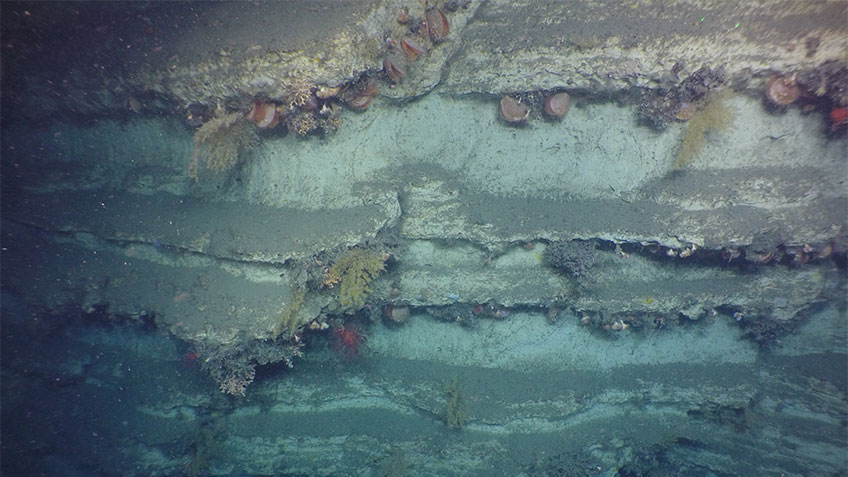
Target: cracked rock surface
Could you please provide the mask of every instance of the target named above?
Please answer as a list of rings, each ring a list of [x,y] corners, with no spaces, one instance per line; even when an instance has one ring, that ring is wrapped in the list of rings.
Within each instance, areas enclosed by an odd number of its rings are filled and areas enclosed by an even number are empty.
[[[2,364],[4,472],[52,475],[67,467],[130,475],[492,475],[492,468],[505,475],[648,475],[682,471],[690,475],[825,475],[845,473],[846,254],[848,250],[846,132],[832,114],[847,104],[845,2],[731,2],[437,1],[450,25],[450,35],[437,41],[427,31],[425,2],[380,0],[351,2],[3,3],[2,174]],[[256,147],[241,151],[225,171],[189,177],[200,124],[226,112],[256,137]],[[366,288],[364,303],[343,303],[329,270],[353,247],[380,259],[384,269]],[[798,82],[804,93],[795,103],[779,107],[764,99],[765,80],[778,73]],[[528,121],[509,125],[499,115],[498,102],[505,93],[530,106]],[[572,108],[561,121],[544,116],[541,105],[551,91],[568,91]],[[339,129],[297,134],[285,120],[301,114],[320,116]],[[266,129],[247,116],[258,103],[290,117]],[[291,104],[292,91],[309,96],[332,90],[313,112]],[[371,79],[379,92],[364,109],[354,101]],[[400,46],[406,38],[425,49],[414,61]],[[383,69],[387,58],[405,73],[393,82]],[[724,113],[698,122],[711,103]],[[695,151],[681,163],[683,146]]]

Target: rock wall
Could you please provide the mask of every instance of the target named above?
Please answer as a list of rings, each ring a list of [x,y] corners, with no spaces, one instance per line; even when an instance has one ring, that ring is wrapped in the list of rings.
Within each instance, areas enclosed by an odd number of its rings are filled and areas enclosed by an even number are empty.
[[[845,3],[750,2],[732,9],[726,2],[448,2],[438,5],[451,27],[444,39],[429,33],[440,17],[419,4],[389,1],[335,4],[306,2],[180,4],[97,10],[90,6],[2,4],[5,42],[3,90],[3,321],[16,332],[4,336],[4,387],[24,386],[14,403],[36,413],[61,413],[54,403],[29,402],[24,396],[49,394],[56,375],[67,388],[61,393],[87,416],[116,415],[129,424],[105,419],[96,432],[115,437],[93,443],[82,452],[110,472],[248,474],[402,472],[490,476],[493,466],[515,475],[567,468],[645,471],[658,459],[725,474],[839,473],[844,389],[846,210],[846,128],[831,114],[847,104]],[[358,278],[365,303],[344,303],[330,271],[352,248],[365,250],[385,268],[374,280]],[[252,140],[245,150],[227,149],[226,128],[212,130],[213,146],[198,131],[226,113]],[[765,99],[766,80],[777,75],[801,95],[785,106]],[[544,98],[553,91],[571,93],[571,110],[559,121],[542,114]],[[528,120],[512,125],[499,116],[499,99],[506,94],[529,106]],[[232,161],[224,170],[189,173],[199,151]],[[62,434],[52,445],[60,455],[83,438]],[[134,395],[116,414],[106,412],[125,388]],[[266,108],[279,116],[277,127],[264,127],[257,115]],[[32,380],[32,361],[64,344],[69,350],[41,361]],[[4,429],[28,428],[19,416],[4,415]],[[414,62],[404,49],[404,39],[426,50]],[[60,42],[45,33],[51,29],[78,41]],[[101,332],[104,321],[121,329]]]

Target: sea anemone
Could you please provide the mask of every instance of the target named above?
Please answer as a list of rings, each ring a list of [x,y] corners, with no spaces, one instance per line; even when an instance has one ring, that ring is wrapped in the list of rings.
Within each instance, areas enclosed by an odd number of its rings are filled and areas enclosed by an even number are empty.
[[[557,93],[547,96],[544,100],[543,111],[549,116],[556,119],[560,119],[566,115],[570,108],[570,97],[568,93],[564,92]]]
[[[525,122],[529,117],[530,111],[527,105],[510,96],[503,96],[500,102],[500,114],[503,119],[509,123],[517,124]]]
[[[802,92],[794,77],[789,77],[777,75],[770,78],[766,83],[766,98],[772,103],[779,106],[784,106],[793,103],[801,96]]]

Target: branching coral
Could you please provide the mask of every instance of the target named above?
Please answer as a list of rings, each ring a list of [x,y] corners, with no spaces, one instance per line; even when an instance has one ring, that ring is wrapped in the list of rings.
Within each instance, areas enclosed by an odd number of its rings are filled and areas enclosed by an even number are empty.
[[[363,305],[365,297],[373,290],[368,286],[370,282],[377,277],[384,267],[381,257],[364,249],[353,249],[337,260],[327,272],[324,280],[324,284],[331,287],[337,283],[340,283],[339,300],[343,306],[356,305]]]
[[[253,340],[233,345],[210,346],[203,343],[198,343],[194,346],[199,356],[203,356],[201,363],[201,368],[208,373],[218,384],[221,391],[232,396],[244,396],[247,386],[252,383],[255,377],[255,366],[283,362],[289,367],[293,367],[293,360],[301,355],[302,342],[293,339],[284,342],[264,340]]]
[[[291,114],[286,117],[286,124],[288,129],[295,132],[301,136],[305,136],[312,131],[318,128],[318,124],[312,112],[300,112]]]
[[[259,143],[258,137],[249,122],[239,113],[231,113],[213,118],[201,126],[194,134],[194,146],[190,163],[188,167],[188,175],[197,181],[202,161],[205,168],[217,174],[233,169],[238,163],[241,156],[253,147]]]
[[[290,84],[286,89],[284,96],[284,103],[288,106],[287,110],[303,109],[305,108],[311,110],[315,108],[310,107],[310,103],[317,102],[317,97],[315,97],[308,82],[303,80],[298,80]]]
[[[245,396],[245,391],[248,385],[252,383],[255,377],[255,368],[251,366],[239,371],[234,370],[224,375],[219,383],[221,392],[234,396]]]

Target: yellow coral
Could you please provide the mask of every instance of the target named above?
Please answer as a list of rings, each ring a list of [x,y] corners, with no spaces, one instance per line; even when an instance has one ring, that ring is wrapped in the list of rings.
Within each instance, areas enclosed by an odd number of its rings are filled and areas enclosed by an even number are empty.
[[[445,415],[445,423],[449,428],[458,430],[464,427],[467,417],[459,387],[458,380],[455,376],[452,381],[446,388],[447,400]]]
[[[682,142],[676,156],[673,167],[676,171],[685,167],[700,154],[706,144],[706,133],[711,132],[719,132],[728,130],[732,124],[735,112],[733,108],[726,104],[727,92],[719,92],[713,97],[702,110],[697,112],[688,123]]]
[[[324,281],[325,285],[332,286],[336,283],[340,283],[339,300],[343,306],[353,305],[363,305],[365,297],[373,290],[367,285],[385,269],[380,256],[363,249],[353,249],[336,261],[327,272]]]
[[[259,143],[258,137],[248,121],[244,119],[241,113],[230,113],[212,119],[201,126],[194,134],[194,146],[188,170],[188,176],[197,181],[202,160],[206,168],[217,174],[231,169],[239,162],[240,156]]]
[[[302,323],[299,313],[303,306],[305,300],[306,290],[302,288],[297,288],[293,294],[292,298],[282,311],[279,319],[272,332],[272,338],[276,339],[286,331],[288,332],[286,337],[290,337],[294,335],[296,330]]]

